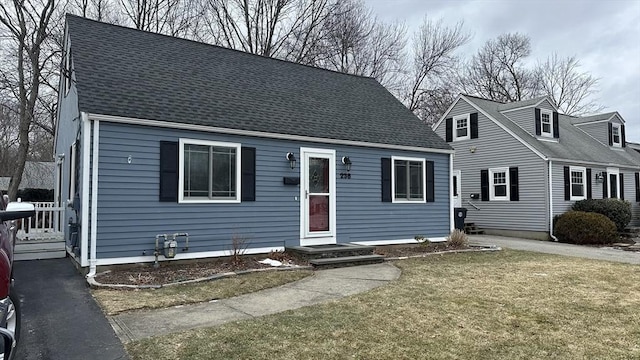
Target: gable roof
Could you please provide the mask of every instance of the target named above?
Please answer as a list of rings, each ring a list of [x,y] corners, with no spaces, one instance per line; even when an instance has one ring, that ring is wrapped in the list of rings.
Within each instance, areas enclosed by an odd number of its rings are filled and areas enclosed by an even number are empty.
[[[580,125],[587,123],[597,122],[602,121],[607,121],[609,120],[616,115],[617,115],[622,119],[617,112],[608,112],[606,113],[598,114],[587,116],[576,117],[572,117],[572,123],[579,126]]]
[[[24,167],[22,179],[18,189],[25,189],[29,188],[38,189],[47,189],[51,190],[54,189],[55,181],[55,169],[56,167],[55,162],[46,162],[26,161]],[[0,177],[0,190],[7,191],[11,177]]]
[[[612,150],[595,139],[582,130],[572,124],[573,117],[559,113],[559,127],[560,139],[556,141],[541,141],[500,112],[501,103],[485,99],[463,95],[461,95],[461,99],[465,100],[473,106],[483,111],[492,119],[507,129],[526,146],[552,160],[563,160],[633,167],[640,168],[640,158],[635,151],[626,148],[618,150]]]
[[[98,22],[67,14],[67,26],[76,81],[80,111],[96,114],[259,132],[435,149],[451,150],[450,146],[419,119],[373,78],[350,75],[242,52],[221,47]]]
[[[542,96],[535,98],[521,101],[506,103],[499,103],[498,108],[499,111],[508,111],[537,105],[546,99],[548,100],[548,96]],[[554,104],[550,101],[549,102],[550,104]]]

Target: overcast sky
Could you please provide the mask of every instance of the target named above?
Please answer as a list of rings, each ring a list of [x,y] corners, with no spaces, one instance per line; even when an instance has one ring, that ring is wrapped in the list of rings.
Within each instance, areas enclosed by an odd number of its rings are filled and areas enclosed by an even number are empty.
[[[473,40],[460,51],[472,54],[488,40],[508,32],[519,32],[531,36],[532,58],[544,60],[549,55],[555,52],[564,57],[575,55],[580,59],[582,69],[600,79],[597,98],[606,108],[603,112],[618,111],[626,121],[626,136],[629,141],[640,142],[640,0],[364,0],[383,21],[404,20],[410,34],[419,27],[425,15],[432,19],[443,18],[445,22],[453,23],[464,20],[466,30],[473,34]]]

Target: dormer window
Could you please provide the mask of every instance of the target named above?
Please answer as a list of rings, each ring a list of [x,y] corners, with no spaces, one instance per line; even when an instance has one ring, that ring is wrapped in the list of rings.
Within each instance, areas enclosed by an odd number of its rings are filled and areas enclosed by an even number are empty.
[[[469,133],[469,114],[462,115],[454,116],[453,120],[455,125],[454,137],[454,141],[464,140],[470,138]]]
[[[612,134],[612,146],[617,147],[621,147],[621,143],[620,126],[619,124],[612,124],[611,132]]]
[[[541,135],[545,137],[553,137],[552,130],[552,112],[547,110],[542,109],[541,112]]]

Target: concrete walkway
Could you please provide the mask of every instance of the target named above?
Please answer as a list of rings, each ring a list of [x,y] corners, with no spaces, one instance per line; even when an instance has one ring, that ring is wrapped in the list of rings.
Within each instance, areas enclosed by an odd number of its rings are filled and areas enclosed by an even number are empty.
[[[191,329],[215,326],[234,321],[254,318],[312,305],[367,291],[386,284],[400,276],[400,270],[389,263],[376,264],[316,271],[314,275],[298,281],[278,287],[223,300],[156,310],[147,310],[124,313],[108,318],[120,339],[124,342]]]
[[[488,246],[493,245],[505,248],[568,256],[599,260],[635,264],[640,264],[640,253],[620,250],[606,247],[602,248],[567,244],[555,242],[523,239],[507,237],[484,235],[471,235],[469,238],[471,244]]]

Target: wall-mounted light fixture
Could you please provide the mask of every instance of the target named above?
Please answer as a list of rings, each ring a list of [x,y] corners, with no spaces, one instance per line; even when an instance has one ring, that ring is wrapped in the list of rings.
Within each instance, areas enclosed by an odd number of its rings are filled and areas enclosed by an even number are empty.
[[[475,153],[477,149],[475,146],[471,146],[473,147],[470,147],[469,151],[472,153]]]
[[[345,156],[343,157],[342,158],[342,162],[345,166],[346,167],[346,171],[349,172],[351,169],[352,163],[349,157]]]
[[[596,173],[595,176],[596,182],[601,183],[605,182],[604,181],[604,173],[600,172],[598,173]]]
[[[286,155],[286,160],[288,160],[290,164],[291,169],[294,169],[296,164],[296,159],[293,153],[292,152],[288,152]]]

